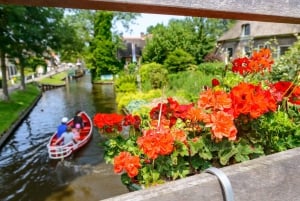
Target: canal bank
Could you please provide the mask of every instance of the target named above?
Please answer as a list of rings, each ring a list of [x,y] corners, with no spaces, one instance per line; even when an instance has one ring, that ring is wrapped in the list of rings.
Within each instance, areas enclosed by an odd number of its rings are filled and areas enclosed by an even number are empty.
[[[38,102],[42,96],[42,92],[40,90],[40,93],[38,95],[28,107],[19,114],[19,118],[14,122],[12,123],[10,127],[4,134],[0,136],[0,149],[1,149],[6,141],[18,127],[22,122],[28,115],[32,110]],[[18,90],[14,88],[17,86],[13,86],[14,89],[10,89],[10,91],[14,90]]]

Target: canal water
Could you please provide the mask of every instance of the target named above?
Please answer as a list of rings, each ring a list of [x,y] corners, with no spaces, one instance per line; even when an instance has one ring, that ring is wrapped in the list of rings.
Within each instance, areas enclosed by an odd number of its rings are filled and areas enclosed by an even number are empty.
[[[90,76],[88,74],[83,77],[76,80],[71,80],[66,87],[56,89],[44,92],[40,100],[28,116],[14,133],[0,151],[0,201],[75,201],[80,200],[91,201],[104,199],[129,192],[121,183],[120,176],[114,174],[111,165],[104,164],[103,155],[103,147],[100,145],[105,141],[94,127],[92,140],[82,149],[76,153],[69,159],[62,161],[49,159],[47,153],[46,145],[48,141],[60,122],[62,117],[66,116],[72,118],[77,110],[85,110],[92,118],[98,112],[116,112],[115,94],[112,85],[92,85],[90,81]]]

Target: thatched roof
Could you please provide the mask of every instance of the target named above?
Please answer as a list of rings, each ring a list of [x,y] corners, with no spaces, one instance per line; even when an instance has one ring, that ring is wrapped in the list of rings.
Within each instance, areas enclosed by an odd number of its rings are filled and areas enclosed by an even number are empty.
[[[242,25],[245,24],[249,24],[250,26],[250,37],[264,37],[278,35],[284,35],[289,34],[300,33],[300,24],[293,24],[275,23],[267,22],[247,21],[237,21],[235,25],[229,30],[222,35],[218,40],[219,41],[234,39],[241,37],[242,33]]]

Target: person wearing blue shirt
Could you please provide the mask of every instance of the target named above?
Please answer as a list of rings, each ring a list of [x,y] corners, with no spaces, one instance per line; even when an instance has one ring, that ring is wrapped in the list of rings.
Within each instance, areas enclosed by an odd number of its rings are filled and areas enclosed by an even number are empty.
[[[73,131],[72,133],[72,128],[71,126],[67,126],[67,130],[62,134],[60,138],[59,137],[55,143],[56,146],[58,144],[63,145],[68,145],[72,143],[75,144],[78,142],[75,138]],[[63,141],[62,143],[60,142]]]
[[[56,136],[57,134],[57,138],[60,138],[63,133],[67,131],[67,125],[68,119],[69,118],[65,117],[63,118],[62,119],[61,124],[58,126]]]

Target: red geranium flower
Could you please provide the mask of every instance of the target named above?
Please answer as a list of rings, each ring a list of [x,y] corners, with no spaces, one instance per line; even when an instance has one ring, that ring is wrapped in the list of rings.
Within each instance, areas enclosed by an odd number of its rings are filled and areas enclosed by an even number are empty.
[[[212,85],[213,87],[221,85],[220,84],[220,83],[218,79],[214,78],[213,80],[212,78]]]
[[[138,175],[138,170],[141,166],[140,162],[140,158],[137,156],[133,156],[128,152],[121,152],[119,155],[114,158],[114,172],[117,173],[121,173],[124,171],[126,171],[129,177],[132,178]]]

